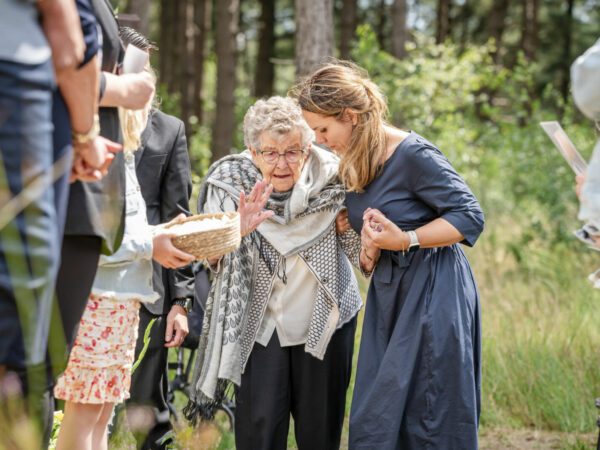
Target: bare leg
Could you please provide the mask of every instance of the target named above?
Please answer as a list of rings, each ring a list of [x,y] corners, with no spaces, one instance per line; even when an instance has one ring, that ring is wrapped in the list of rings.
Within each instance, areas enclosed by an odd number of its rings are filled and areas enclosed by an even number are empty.
[[[65,411],[62,423],[60,429],[56,449],[59,450],[70,450],[74,449],[83,450],[92,450],[92,435],[96,425],[100,419],[104,404],[91,404],[75,403],[67,401],[65,405]]]
[[[92,436],[92,450],[108,450],[108,425],[112,415],[114,407],[114,403],[105,403],[102,410],[99,418],[94,428]]]

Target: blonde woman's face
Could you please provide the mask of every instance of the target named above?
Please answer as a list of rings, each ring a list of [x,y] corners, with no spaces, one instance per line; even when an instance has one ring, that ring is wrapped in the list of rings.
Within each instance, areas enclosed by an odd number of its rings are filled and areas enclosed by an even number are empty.
[[[303,115],[310,128],[315,132],[316,138],[316,142],[329,148],[338,154],[343,155],[346,151],[351,139],[354,123],[354,117],[350,117],[340,120],[333,116],[327,116],[302,110]]]

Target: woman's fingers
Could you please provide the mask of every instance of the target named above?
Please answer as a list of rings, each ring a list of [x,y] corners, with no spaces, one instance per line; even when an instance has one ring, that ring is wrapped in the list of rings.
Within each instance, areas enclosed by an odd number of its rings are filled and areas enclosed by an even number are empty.
[[[266,211],[261,212],[261,222],[273,216],[275,212],[268,210]]]
[[[263,197],[261,201],[263,207],[265,206],[273,191],[273,186],[270,184],[266,184],[266,186],[263,193]]]
[[[367,220],[368,217],[374,212],[380,212],[376,209],[372,208],[368,208],[364,211],[363,216],[363,220]]]
[[[239,197],[239,208],[238,208],[240,212],[244,212],[246,208],[246,195],[244,191],[241,191]]]
[[[251,201],[254,202],[262,198],[266,189],[267,189],[268,184],[265,180],[261,180],[255,184],[251,192]]]
[[[347,210],[343,209],[337,214],[336,219],[336,230],[337,234],[344,234],[350,227]]]
[[[248,203],[254,203],[257,195],[257,193],[260,188],[260,182],[259,182],[255,184],[251,190],[247,200]]]
[[[377,240],[376,242],[377,237],[376,232],[370,227],[366,223],[361,232],[361,239],[363,243],[363,246],[368,247],[373,247],[373,246],[377,247]]]
[[[167,224],[176,224],[180,222],[187,217],[185,215],[184,213],[181,213],[179,214],[168,222]],[[170,238],[174,236],[175,235],[169,235]]]
[[[361,238],[366,241],[367,244],[376,248],[380,248],[383,243],[383,239],[385,238],[386,224],[379,223],[375,221],[365,222],[363,228],[361,235]]]
[[[376,209],[369,209],[369,210],[365,212],[363,216],[363,220],[368,221],[375,219],[376,220],[380,222],[387,220],[386,216],[378,210]]]
[[[254,229],[257,227],[267,219],[273,215],[275,213],[272,211],[262,211],[255,215],[253,223],[253,227]]]
[[[272,192],[272,187],[266,180],[262,180],[256,184],[255,187],[256,190],[254,199],[259,205],[260,203],[261,209],[265,205]]]
[[[246,214],[252,214],[260,212],[265,206],[272,192],[273,187],[265,180],[261,180],[254,185],[250,193],[251,194],[246,194],[242,191],[240,194],[239,206],[242,213]]]

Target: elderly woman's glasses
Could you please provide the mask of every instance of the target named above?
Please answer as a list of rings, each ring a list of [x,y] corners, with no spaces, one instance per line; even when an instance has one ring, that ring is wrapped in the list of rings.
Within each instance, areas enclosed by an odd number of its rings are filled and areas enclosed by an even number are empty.
[[[284,157],[287,163],[293,164],[299,162],[305,153],[303,149],[291,149],[293,150],[288,150],[282,153],[272,150],[256,150],[268,164],[277,164],[280,157]]]

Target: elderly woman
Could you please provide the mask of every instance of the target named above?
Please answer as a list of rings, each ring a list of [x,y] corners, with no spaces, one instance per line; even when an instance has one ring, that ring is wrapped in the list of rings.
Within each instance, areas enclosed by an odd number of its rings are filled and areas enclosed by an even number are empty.
[[[211,167],[199,197],[199,210],[206,212],[239,210],[242,220],[242,243],[238,250],[211,264],[216,274],[209,296],[194,379],[195,390],[186,412],[187,418],[210,417],[221,399],[227,383],[237,384],[235,432],[237,450],[286,449],[290,412],[294,420],[296,441],[300,449],[339,449],[345,406],[346,391],[350,380],[356,317],[362,302],[349,259],[358,264],[360,237],[352,231],[337,235],[336,216],[345,201],[344,189],[337,178],[338,158],[332,153],[311,145],[314,135],[303,119],[300,109],[291,99],[273,97],[258,102],[249,109],[244,120],[244,134],[248,151],[221,159]]]

